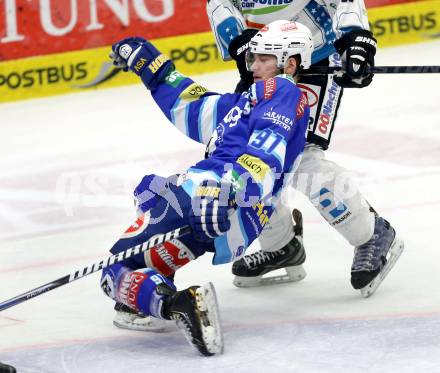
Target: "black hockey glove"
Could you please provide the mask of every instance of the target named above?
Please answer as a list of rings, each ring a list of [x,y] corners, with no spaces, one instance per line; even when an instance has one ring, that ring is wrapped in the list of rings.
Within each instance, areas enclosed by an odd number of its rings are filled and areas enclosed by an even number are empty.
[[[231,42],[229,46],[228,51],[231,56],[236,62],[237,67],[240,75],[240,81],[237,85],[235,91],[236,92],[240,93],[248,90],[253,83],[253,73],[247,70],[246,63],[246,52],[248,48],[248,44],[252,37],[259,31],[254,29],[245,29],[243,33],[235,37]]]
[[[346,88],[360,88],[368,86],[371,82],[373,78],[373,74],[366,73],[366,68],[369,66],[374,67],[374,57],[376,53],[377,40],[373,36],[371,32],[367,30],[362,30],[360,29],[349,32],[336,41],[335,40],[334,46],[342,58],[342,67],[347,71],[341,76],[335,76],[334,81],[340,86]]]

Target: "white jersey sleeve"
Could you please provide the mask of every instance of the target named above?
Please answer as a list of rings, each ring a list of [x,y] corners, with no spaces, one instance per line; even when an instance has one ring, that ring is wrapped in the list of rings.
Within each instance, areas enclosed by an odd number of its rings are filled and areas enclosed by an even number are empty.
[[[363,0],[342,1],[338,0],[264,0],[243,1],[240,3],[236,0],[209,0],[207,7],[207,11],[218,48],[224,60],[230,59],[228,48],[230,41],[246,28],[260,29],[265,25],[276,20],[288,20],[301,23],[308,27],[312,31],[314,46],[314,51],[312,55],[312,63],[316,63],[336,52],[333,46],[334,41],[338,39],[346,32],[352,29],[358,28],[369,30],[366,7]]]
[[[332,1],[324,0],[327,9],[332,17],[333,29],[338,39],[342,35],[343,31],[349,29],[358,28],[366,30],[370,30],[369,26],[366,7],[363,0],[345,1],[340,1],[336,2],[336,9],[330,5],[335,3]]]
[[[221,54],[223,60],[231,60],[228,50],[229,43],[237,36],[241,34],[246,27],[244,18],[241,12],[240,1],[220,0],[209,0],[207,3],[207,13],[212,30],[214,34],[217,46]]]

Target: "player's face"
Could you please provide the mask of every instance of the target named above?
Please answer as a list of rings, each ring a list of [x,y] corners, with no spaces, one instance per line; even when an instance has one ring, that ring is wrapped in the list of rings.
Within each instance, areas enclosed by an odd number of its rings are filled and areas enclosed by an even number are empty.
[[[279,74],[281,72],[277,66],[277,60],[275,56],[267,54],[252,54],[252,60],[250,64],[250,68],[253,74],[254,82],[267,79],[272,78]]]

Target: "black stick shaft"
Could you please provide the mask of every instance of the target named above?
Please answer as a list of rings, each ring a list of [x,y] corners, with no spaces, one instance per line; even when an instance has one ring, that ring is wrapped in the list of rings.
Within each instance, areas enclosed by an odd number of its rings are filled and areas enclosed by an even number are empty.
[[[144,252],[157,245],[188,234],[191,230],[189,226],[185,226],[163,234],[156,235],[145,242],[136,246],[102,260],[93,264],[71,273],[58,279],[43,285],[0,303],[0,311],[4,310],[36,297],[47,292],[101,270],[109,266],[122,261],[136,255]]]
[[[367,73],[382,74],[401,74],[440,73],[440,66],[431,66],[378,66],[367,68]],[[318,66],[313,66],[306,70],[301,71],[301,75],[310,75],[329,74],[333,74],[342,73],[345,71],[340,67]]]

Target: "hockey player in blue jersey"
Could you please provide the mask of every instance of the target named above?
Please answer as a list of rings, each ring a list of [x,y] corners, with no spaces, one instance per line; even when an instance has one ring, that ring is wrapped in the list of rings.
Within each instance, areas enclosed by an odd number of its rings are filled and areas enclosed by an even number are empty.
[[[125,39],[113,45],[112,57],[117,65],[138,75],[168,119],[195,141],[202,141],[208,132],[213,134],[210,156],[194,165],[181,174],[166,178],[155,175],[146,175],[135,191],[140,214],[138,220],[111,249],[111,253],[118,253],[139,244],[156,235],[187,225],[191,225],[192,233],[169,242],[167,261],[159,253],[165,246],[157,247],[102,270],[101,287],[108,296],[136,312],[162,319],[175,320],[193,346],[206,356],[222,353],[223,345],[213,285],[194,286],[179,292],[167,276],[183,265],[180,254],[186,253],[195,259],[207,251],[214,252],[213,264],[228,263],[242,256],[247,248],[258,236],[269,220],[284,185],[294,172],[304,148],[309,112],[306,96],[298,89],[293,78],[301,69],[309,66],[313,45],[310,32],[305,26],[287,21],[277,21],[267,26],[256,35],[248,60],[256,81],[247,92],[242,94],[219,94],[209,91],[175,70],[171,61],[146,40],[138,37]]]
[[[253,74],[246,69],[245,55],[251,38],[267,23],[280,19],[287,19],[305,24],[312,32],[314,44],[312,66],[342,66],[346,72],[341,76],[324,75],[302,76],[297,85],[309,96],[310,118],[306,147],[297,174],[302,175],[302,179],[294,178],[293,183],[294,188],[303,192],[310,200],[327,222],[341,234],[355,249],[351,270],[351,285],[365,297],[372,295],[400,256],[404,246],[391,225],[371,208],[344,169],[336,163],[325,159],[325,151],[329,146],[344,88],[363,88],[371,83],[373,75],[366,73],[366,67],[373,66],[376,49],[376,41],[369,29],[366,9],[363,0],[345,1],[308,0],[304,1],[293,0],[207,0],[207,13],[218,48],[224,60],[235,60],[240,74],[240,80],[236,88],[237,92],[246,91],[253,80]],[[238,286],[257,286],[263,284],[301,280],[305,275],[302,265],[306,257],[302,241],[301,213],[296,212],[297,225],[293,226],[290,209],[287,205],[280,204],[259,239],[262,249],[235,262],[232,271],[235,276],[234,284]],[[278,275],[271,278],[270,272],[279,269],[285,269],[287,273],[284,277]],[[351,195],[347,194],[344,190],[352,190]]]

